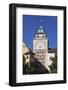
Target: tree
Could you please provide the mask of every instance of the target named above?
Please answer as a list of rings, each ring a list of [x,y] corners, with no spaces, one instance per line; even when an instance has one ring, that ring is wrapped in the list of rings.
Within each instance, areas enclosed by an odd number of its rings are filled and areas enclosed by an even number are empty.
[[[25,62],[26,60],[24,56],[23,57],[23,74],[29,74],[30,72],[29,63],[26,64]]]
[[[26,63],[26,60],[24,56],[23,57],[23,74],[30,74],[34,73],[34,68],[35,70],[34,64],[34,60],[32,63],[31,59],[29,63]]]
[[[52,64],[48,67],[50,67],[50,72],[53,73],[57,73],[57,56],[56,53],[54,58],[52,58]]]

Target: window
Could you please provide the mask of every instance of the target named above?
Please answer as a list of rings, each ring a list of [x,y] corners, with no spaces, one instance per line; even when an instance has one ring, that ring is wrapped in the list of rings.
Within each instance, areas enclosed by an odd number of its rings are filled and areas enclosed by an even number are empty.
[[[39,38],[39,35],[37,35],[37,38]]]

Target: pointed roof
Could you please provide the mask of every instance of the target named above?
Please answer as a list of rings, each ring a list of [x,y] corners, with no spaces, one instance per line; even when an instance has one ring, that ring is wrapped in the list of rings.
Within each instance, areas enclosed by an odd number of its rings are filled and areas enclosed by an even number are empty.
[[[40,25],[38,29],[38,33],[45,33],[44,29],[42,25]]]
[[[42,24],[42,20],[40,20],[40,24],[38,30],[37,34],[38,33],[45,33],[45,29]]]

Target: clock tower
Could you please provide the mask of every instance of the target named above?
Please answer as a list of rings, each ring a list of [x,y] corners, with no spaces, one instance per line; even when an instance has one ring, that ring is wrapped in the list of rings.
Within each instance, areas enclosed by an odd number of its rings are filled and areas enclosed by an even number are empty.
[[[36,33],[34,38],[33,41],[33,52],[37,55],[35,56],[40,63],[46,68],[47,68],[48,72],[49,71],[48,62],[48,40],[45,32],[45,28],[41,25],[40,24],[37,32],[38,33]]]

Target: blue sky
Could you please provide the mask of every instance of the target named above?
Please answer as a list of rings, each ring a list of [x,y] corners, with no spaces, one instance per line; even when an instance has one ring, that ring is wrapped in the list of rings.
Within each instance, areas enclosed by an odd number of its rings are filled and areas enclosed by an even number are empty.
[[[24,32],[23,33],[24,43],[30,48],[32,48],[33,44],[33,40],[35,35],[35,33],[37,33],[40,23],[40,20],[42,20],[42,24],[45,29],[46,34],[48,38],[49,46],[49,48],[57,48],[57,16],[44,16],[30,15],[23,15],[23,28]]]

